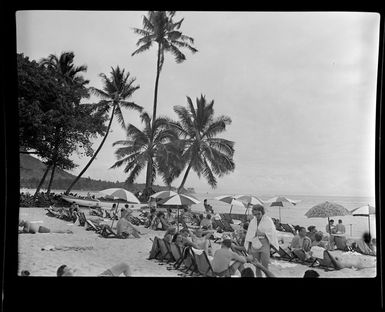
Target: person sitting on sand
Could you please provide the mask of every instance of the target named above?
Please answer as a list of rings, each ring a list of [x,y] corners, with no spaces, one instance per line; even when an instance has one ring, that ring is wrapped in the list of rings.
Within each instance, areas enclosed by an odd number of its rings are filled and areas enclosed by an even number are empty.
[[[172,242],[179,246],[179,247],[182,251],[185,247],[192,247],[196,249],[199,249],[197,245],[187,238],[186,231],[182,232],[182,230],[180,233],[178,232],[175,234],[172,240]]]
[[[176,228],[174,227],[169,227],[165,233],[163,239],[168,242],[171,242],[173,238],[176,233]]]
[[[308,229],[308,233],[307,231],[306,236],[310,238],[310,239],[312,243],[315,239],[315,235],[317,232],[317,230],[315,226],[313,225],[310,226],[306,229]]]
[[[357,241],[356,242],[354,248],[357,252],[367,255],[370,255],[375,256],[376,254],[376,250],[374,246],[373,247],[372,239],[370,234],[371,233],[365,232],[362,237],[362,238]]]
[[[214,210],[213,210],[212,206],[207,203],[207,199],[204,199],[204,206],[206,214],[214,214]]]
[[[171,208],[167,208],[166,215],[165,213],[165,218],[168,223],[172,225],[176,224],[176,220],[175,215],[176,214],[172,213],[172,209]]]
[[[200,222],[200,227],[205,230],[212,230],[212,226],[211,215],[209,214],[207,214],[206,217],[203,218]]]
[[[126,238],[130,236],[132,236],[136,238],[140,238],[140,233],[129,221],[129,217],[132,212],[131,208],[124,213],[124,214],[119,220],[117,223],[116,227],[117,235],[120,237]]]
[[[335,228],[336,230],[336,234],[344,234],[346,231],[345,226],[343,224],[341,218],[340,220],[339,218],[338,223]]]
[[[160,211],[159,211],[156,216],[153,220],[150,226],[151,229],[156,230],[166,230],[172,225],[166,220],[164,212]]]
[[[317,231],[314,236],[314,240],[311,244],[311,247],[316,246],[321,247],[327,250],[329,250],[329,244],[325,241],[321,240],[323,239],[323,233],[321,231]]]
[[[69,230],[58,230],[52,231],[48,228],[37,224],[36,223],[32,223],[29,221],[20,220],[19,227],[22,227],[22,230],[19,230],[19,233],[28,233],[32,234],[39,233],[58,233],[73,234],[73,232]]]
[[[244,268],[244,264],[253,260],[253,256],[249,255],[246,257],[241,256],[231,250],[232,241],[229,239],[223,239],[220,249],[216,250],[211,264],[214,272],[216,276],[229,277],[234,274],[238,269],[242,273]]]
[[[145,223],[145,227],[148,228],[152,226],[153,222],[156,217],[156,208],[150,208],[150,212],[146,217],[147,219]]]
[[[292,252],[302,260],[306,260],[309,256],[308,253],[310,250],[311,246],[311,242],[310,238],[306,236],[306,230],[304,227],[300,227],[299,231],[297,235],[293,237],[290,248]]]
[[[131,270],[128,264],[127,264],[123,262],[116,265],[115,265],[101,273],[97,276],[119,276],[122,274],[127,277],[127,276],[131,276]],[[66,265],[64,264],[57,269],[57,274],[55,274],[59,277],[74,276],[76,271],[78,271],[76,269],[72,269]]]

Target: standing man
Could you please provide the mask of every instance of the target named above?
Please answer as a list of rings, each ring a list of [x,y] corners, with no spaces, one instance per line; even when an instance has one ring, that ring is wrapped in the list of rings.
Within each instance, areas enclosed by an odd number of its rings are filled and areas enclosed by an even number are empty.
[[[341,218],[340,220],[339,218],[338,223],[336,226],[336,233],[339,234],[344,234],[346,230],[344,225],[343,224]]]
[[[204,199],[204,206],[206,214],[209,213],[215,214],[214,213],[213,209],[211,205],[207,204],[207,199]]]
[[[253,218],[250,222],[245,239],[245,247],[248,253],[254,256],[255,259],[263,265],[267,269],[270,262],[270,245],[272,245],[279,250],[279,247],[276,229],[274,223],[270,217],[265,214],[265,208],[261,205],[254,205],[252,209]],[[260,269],[256,268],[256,276],[261,278],[262,274]]]

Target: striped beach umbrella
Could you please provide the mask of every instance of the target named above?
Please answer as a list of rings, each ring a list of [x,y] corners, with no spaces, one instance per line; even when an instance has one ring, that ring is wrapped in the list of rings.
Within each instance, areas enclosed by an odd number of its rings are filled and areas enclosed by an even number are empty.
[[[264,206],[265,202],[257,197],[253,195],[237,195],[236,198],[237,200],[241,201],[247,205],[246,208],[245,214],[247,214],[248,211],[250,206],[252,205],[256,205],[258,204]]]
[[[239,206],[242,207],[247,208],[247,204],[238,199],[237,200],[237,195],[221,195],[223,196],[219,196],[215,197],[216,200],[224,202],[231,205],[230,211],[230,215],[232,210],[233,205]]]
[[[333,202],[325,201],[310,208],[305,214],[306,217],[311,218],[328,218],[329,230],[331,234],[329,218],[332,217],[336,216],[340,216],[351,215],[350,211],[341,205]]]
[[[185,205],[199,204],[201,202],[193,197],[183,194],[177,194],[163,199],[159,202],[159,204],[164,205],[174,205],[178,207],[177,212],[178,210],[178,215],[177,230],[179,233],[179,207]]]
[[[279,219],[281,223],[281,207],[286,208],[291,208],[295,206],[301,200],[296,200],[290,199],[284,196],[276,196],[278,197],[274,197],[266,201],[267,204],[269,204],[269,207],[279,207]]]
[[[152,198],[156,200],[161,199],[168,198],[172,196],[177,195],[177,193],[173,191],[169,190],[171,191],[162,191],[155,193],[150,196],[150,198]]]
[[[140,202],[138,198],[132,193],[122,188],[111,188],[100,191],[100,193],[112,197],[115,199],[121,199],[131,203],[140,204]]]
[[[370,215],[375,215],[375,207],[372,206],[368,204],[354,209],[350,211],[353,216],[363,216],[368,217],[368,222],[369,232],[370,234]]]

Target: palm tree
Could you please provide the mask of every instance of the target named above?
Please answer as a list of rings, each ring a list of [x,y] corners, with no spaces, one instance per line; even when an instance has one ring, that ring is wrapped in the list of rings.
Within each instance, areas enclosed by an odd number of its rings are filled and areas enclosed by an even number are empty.
[[[183,167],[180,163],[179,153],[180,149],[176,132],[168,127],[168,118],[158,118],[153,124],[148,114],[145,112],[141,114],[141,120],[145,128],[141,130],[131,124],[127,128],[127,140],[114,141],[113,146],[118,145],[122,145],[122,147],[118,148],[115,153],[117,155],[118,161],[110,168],[116,168],[125,165],[124,172],[130,174],[126,180],[126,184],[132,184],[144,168],[147,167],[147,172],[146,183],[145,193],[149,191],[158,173],[162,176],[164,182],[169,185],[175,177],[179,175]],[[154,123],[154,129],[152,126]]]
[[[199,51],[193,47],[194,39],[182,34],[179,30],[184,19],[182,18],[179,22],[174,22],[173,19],[176,11],[149,11],[147,16],[143,16],[143,29],[133,28],[134,32],[142,36],[135,45],[140,47],[131,54],[133,56],[149,49],[155,41],[157,44],[157,65],[154,95],[153,113],[152,117],[153,123],[156,119],[157,100],[159,77],[164,61],[164,52],[171,52],[175,57],[176,62],[179,63],[183,62],[186,58],[184,54],[180,51],[180,48],[187,48],[193,53]]]
[[[93,161],[101,149],[108,135],[114,117],[115,115],[123,128],[126,128],[121,108],[133,109],[141,112],[143,108],[133,102],[129,102],[126,100],[132,96],[132,94],[140,87],[134,85],[136,78],[130,78],[130,73],[125,74],[125,69],[121,70],[118,65],[115,69],[111,67],[110,77],[107,77],[104,73],[100,74],[103,82],[103,90],[91,87],[90,90],[93,94],[103,99],[96,105],[98,105],[102,113],[109,113],[109,111],[112,107],[112,111],[107,130],[105,135],[102,141],[90,160],[87,164],[68,188],[64,194],[68,194]]]
[[[235,166],[233,159],[234,149],[234,142],[221,138],[217,138],[216,135],[226,130],[226,126],[231,124],[231,119],[225,116],[221,116],[214,119],[214,111],[213,109],[214,101],[207,103],[205,98],[202,94],[201,97],[196,99],[196,109],[191,99],[187,96],[188,107],[174,106],[174,110],[179,118],[179,122],[170,122],[170,126],[177,131],[178,135],[182,138],[184,149],[182,156],[182,160],[187,166],[183,179],[178,189],[178,193],[183,188],[189,173],[191,169],[196,172],[199,178],[202,173],[212,188],[215,188],[217,184],[216,176],[220,177],[234,170]]]
[[[147,16],[143,16],[143,29],[133,28],[134,32],[142,37],[138,40],[136,45],[140,47],[132,53],[132,56],[148,50],[155,42],[157,45],[157,61],[153,109],[152,120],[153,124],[157,120],[156,116],[158,92],[159,78],[164,62],[164,52],[171,52],[174,56],[177,63],[181,63],[186,59],[185,55],[181,52],[180,48],[186,48],[193,53],[199,51],[193,47],[194,39],[183,34],[179,30],[184,19],[183,18],[177,22],[172,21],[176,11],[149,11]],[[148,180],[151,176],[151,172],[147,172]],[[151,186],[151,185],[147,179],[145,184]],[[151,163],[147,168],[152,168]],[[152,126],[154,129],[154,124]]]

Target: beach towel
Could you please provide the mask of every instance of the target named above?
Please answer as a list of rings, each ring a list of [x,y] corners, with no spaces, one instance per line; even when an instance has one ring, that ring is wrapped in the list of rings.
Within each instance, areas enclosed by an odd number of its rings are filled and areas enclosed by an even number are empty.
[[[321,247],[317,246],[313,246],[312,248],[311,246],[311,253],[314,258],[324,259],[322,258],[324,258],[324,253],[325,249]]]
[[[265,234],[270,244],[274,246],[277,250],[279,247],[277,233],[275,226],[271,218],[265,215],[264,214],[258,226],[257,223],[257,219],[254,217],[250,222],[246,236],[244,245],[247,250],[249,242],[252,242],[253,238],[254,237],[257,230],[257,229]]]

